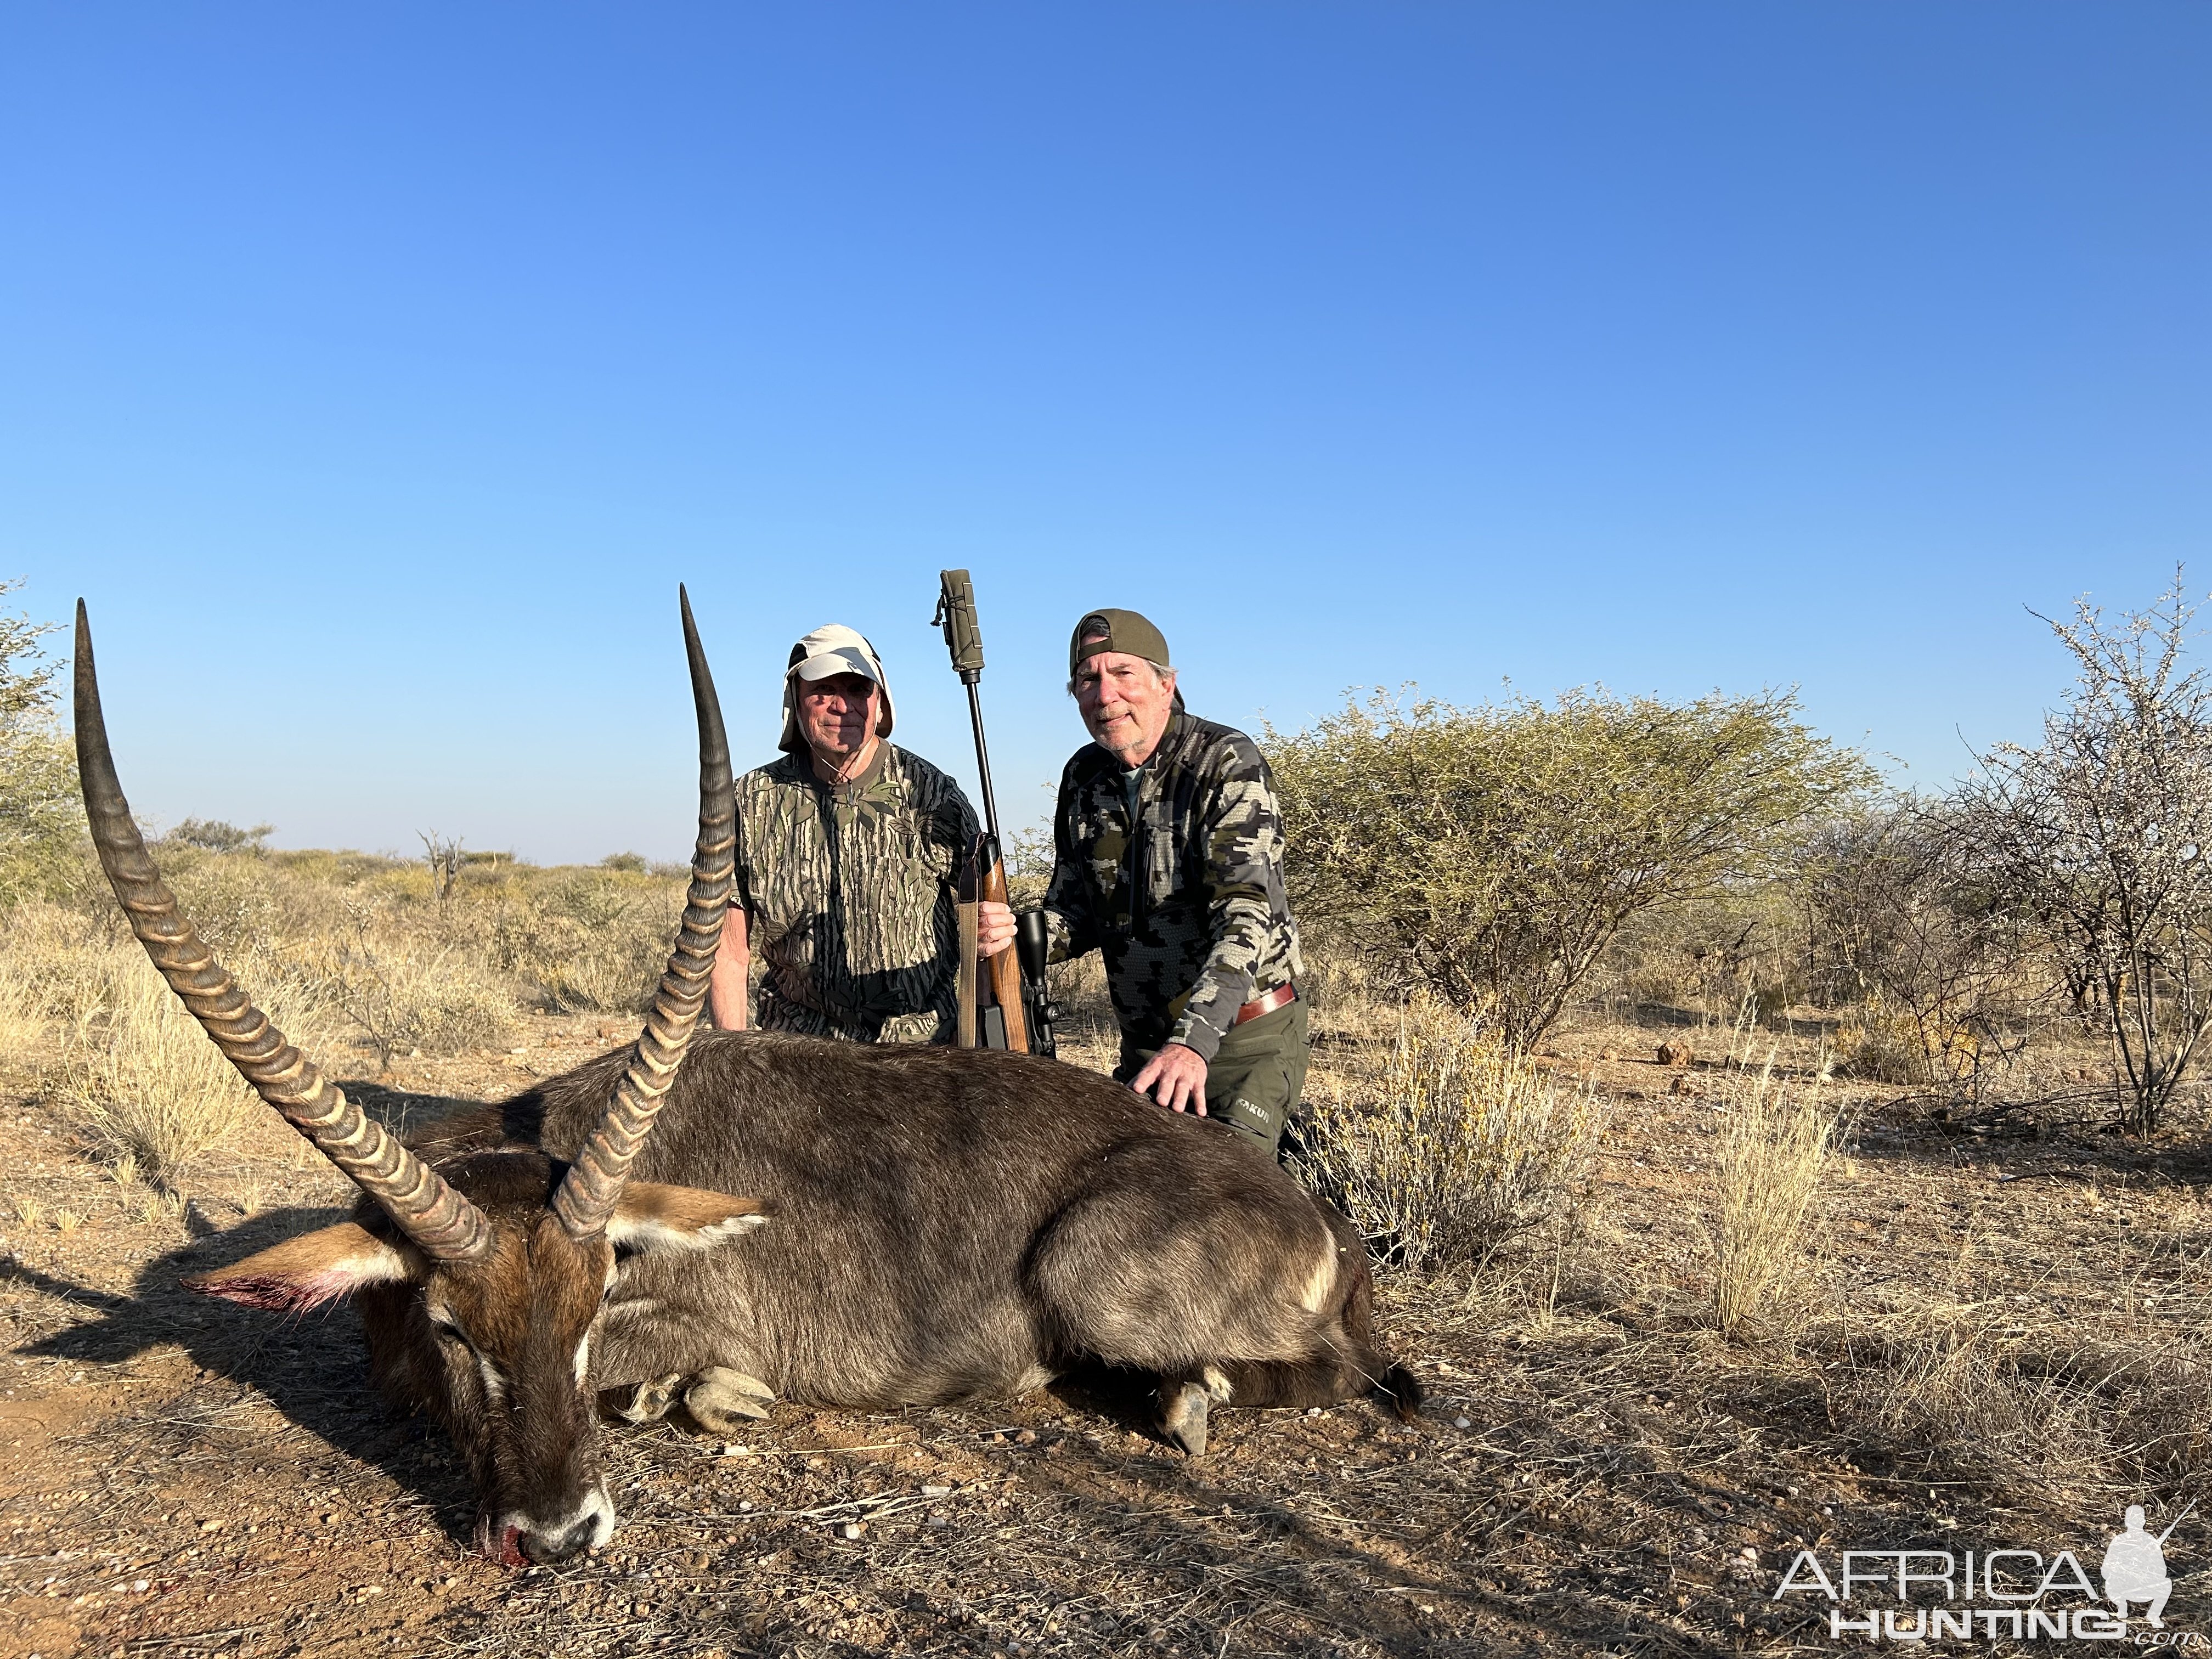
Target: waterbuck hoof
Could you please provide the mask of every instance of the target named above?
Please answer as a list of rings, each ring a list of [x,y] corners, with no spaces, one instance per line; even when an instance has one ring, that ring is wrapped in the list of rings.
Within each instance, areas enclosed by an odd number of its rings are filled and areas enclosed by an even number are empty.
[[[636,1384],[625,1401],[617,1407],[617,1414],[631,1424],[641,1425],[659,1421],[665,1416],[674,1400],[677,1389],[684,1379],[679,1373]]]
[[[743,1422],[766,1419],[775,1397],[771,1390],[757,1379],[724,1366],[704,1368],[684,1395],[684,1406],[699,1425],[712,1434],[733,1434]]]
[[[1187,1382],[1176,1389],[1166,1402],[1159,1422],[1162,1433],[1189,1457],[1202,1457],[1207,1447],[1210,1396],[1207,1389],[1199,1382]]]

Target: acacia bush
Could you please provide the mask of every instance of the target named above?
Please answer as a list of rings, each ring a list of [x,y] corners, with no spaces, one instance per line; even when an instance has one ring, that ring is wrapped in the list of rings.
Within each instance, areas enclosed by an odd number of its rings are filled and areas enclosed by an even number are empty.
[[[1589,995],[1643,1010],[1699,1014],[1709,1022],[1787,1026],[1790,1009],[1808,995],[1803,923],[1787,881],[1750,883],[1630,917],[1607,949]]]
[[[42,659],[40,642],[56,625],[33,622],[26,614],[0,615],[0,906],[69,884],[82,829],[73,750],[56,720],[58,664]],[[0,580],[0,597],[15,591],[23,585],[18,580]]]
[[[2198,1059],[2212,1017],[2212,676],[2183,663],[2196,605],[2185,597],[2179,573],[2159,605],[2111,621],[2083,600],[2071,620],[2048,623],[2075,660],[2077,678],[2062,708],[2046,714],[2038,745],[2001,744],[1982,757],[1980,771],[1945,802],[1946,831],[1956,855],[2014,913],[2048,938],[2081,1006],[2101,1019],[2117,1056],[2125,1096],[2123,1121],[2136,1133],[2152,1133]]]
[[[189,817],[179,823],[163,839],[164,846],[183,846],[218,853],[264,851],[267,837],[274,832],[274,826],[266,823],[245,829],[222,820],[209,820]]]
[[[1804,726],[1789,691],[1676,702],[1578,689],[1547,703],[1528,698],[1474,708],[1376,694],[1296,734],[1264,733],[1284,809],[1294,906],[1308,925],[1340,931],[1464,1010],[1481,1012],[1490,1029],[1516,1049],[1533,1047],[1629,919],[1650,910],[1741,888],[1780,873],[1812,826],[1872,781],[1865,762]]]
[[[1814,834],[1794,887],[1807,921],[1809,982],[1826,1006],[1857,1008],[1858,1017],[1838,1037],[1838,1065],[1847,1073],[1979,1099],[1996,1073],[2051,1013],[2046,957],[2039,931],[1974,858],[1956,799],[1900,797],[1840,815]]]

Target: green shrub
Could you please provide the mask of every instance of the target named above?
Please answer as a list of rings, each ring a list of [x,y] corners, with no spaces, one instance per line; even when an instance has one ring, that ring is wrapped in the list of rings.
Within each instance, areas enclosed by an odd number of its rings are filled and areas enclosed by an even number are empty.
[[[1305,921],[1343,931],[1463,1009],[1479,1011],[1510,1047],[1532,1048],[1628,919],[1645,911],[1723,892],[1775,875],[1816,817],[1871,781],[1865,762],[1805,727],[1789,692],[1674,702],[1576,690],[1547,704],[1527,699],[1469,709],[1432,700],[1402,702],[1379,693],[1296,735],[1265,732],[1284,810],[1293,903]]]
[[[188,817],[179,823],[163,838],[165,845],[181,845],[217,853],[261,852],[267,836],[273,832],[273,825],[264,823],[246,830],[221,820],[205,820]]]

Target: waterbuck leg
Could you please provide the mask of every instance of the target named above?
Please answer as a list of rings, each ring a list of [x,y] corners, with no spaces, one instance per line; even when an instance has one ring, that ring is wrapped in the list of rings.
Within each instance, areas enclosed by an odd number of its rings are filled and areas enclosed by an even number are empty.
[[[759,1380],[726,1367],[702,1368],[684,1395],[684,1406],[699,1425],[711,1433],[726,1435],[735,1433],[744,1422],[766,1419],[775,1396]]]
[[[1203,1456],[1207,1447],[1209,1412],[1212,1405],[1230,1403],[1232,1390],[1230,1378],[1218,1367],[1209,1365],[1194,1374],[1164,1376],[1156,1394],[1161,1409],[1158,1426],[1163,1435],[1190,1457]]]
[[[673,1402],[678,1387],[684,1379],[679,1372],[638,1383],[630,1391],[627,1399],[616,1407],[618,1415],[635,1425],[659,1421],[664,1418]]]

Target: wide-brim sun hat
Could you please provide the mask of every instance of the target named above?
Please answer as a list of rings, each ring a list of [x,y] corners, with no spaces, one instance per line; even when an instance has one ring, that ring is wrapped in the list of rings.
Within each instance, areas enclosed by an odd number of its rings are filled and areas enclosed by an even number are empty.
[[[879,738],[890,737],[895,722],[892,693],[873,646],[858,631],[839,624],[826,624],[805,635],[793,647],[785,678],[782,703],[784,720],[779,746],[783,752],[795,752],[805,745],[797,720],[797,685],[801,682],[817,681],[840,674],[857,674],[872,681],[882,690],[881,708],[876,734]]]

